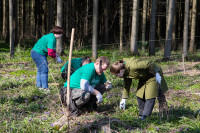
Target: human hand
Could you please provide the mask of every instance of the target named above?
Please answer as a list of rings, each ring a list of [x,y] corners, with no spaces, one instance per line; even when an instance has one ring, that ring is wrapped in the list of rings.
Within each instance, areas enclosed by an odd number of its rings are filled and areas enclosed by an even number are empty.
[[[98,104],[99,102],[100,104],[103,100],[103,97],[101,93],[99,92],[96,96]]]
[[[57,63],[62,63],[62,59],[56,54],[56,59]]]
[[[124,109],[125,111],[126,99],[122,99],[120,103],[120,109]]]
[[[156,79],[156,82],[160,84],[161,84],[161,79],[162,79],[159,73],[156,73],[156,77],[155,75]]]
[[[108,81],[105,83],[105,87],[107,91],[108,90],[112,89],[112,83],[109,81]]]

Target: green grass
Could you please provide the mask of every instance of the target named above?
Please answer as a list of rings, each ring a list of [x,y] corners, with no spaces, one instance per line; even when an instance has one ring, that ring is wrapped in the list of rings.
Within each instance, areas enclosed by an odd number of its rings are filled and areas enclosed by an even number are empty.
[[[78,117],[76,121],[71,123],[73,127],[83,124],[89,123],[95,125],[96,124],[103,119],[109,120],[114,118],[129,126],[124,126],[116,122],[110,123],[110,127],[113,132],[127,133],[134,132],[142,133],[145,132],[182,132],[200,132],[200,117],[199,113],[200,101],[200,95],[194,94],[199,92],[200,86],[200,80],[199,75],[190,76],[186,75],[181,71],[175,71],[165,77],[171,93],[167,94],[169,109],[169,118],[165,115],[161,117],[158,111],[158,104],[157,100],[152,116],[144,121],[137,119],[138,110],[135,92],[138,81],[134,79],[131,88],[130,98],[127,101],[126,110],[119,109],[119,104],[123,88],[123,80],[115,77],[107,70],[105,74],[108,80],[112,81],[113,85],[113,89],[103,95],[104,99],[98,108],[99,112],[93,112],[84,114]],[[35,87],[36,77],[36,67],[30,56],[30,49],[22,48],[16,48],[15,57],[10,59],[7,47],[1,49],[0,58],[1,63],[0,78],[0,132],[29,132],[58,132],[53,128],[52,123],[59,119],[63,114],[58,92],[59,86],[53,85],[48,85],[52,92],[48,95],[41,92]],[[60,70],[63,64],[57,64],[54,59],[48,57],[49,67],[49,83],[58,83],[62,85],[65,81],[60,78]],[[165,70],[178,69],[181,65],[181,56],[177,56],[172,60],[165,62],[161,62],[161,53],[158,52],[156,57],[148,57],[147,55],[137,58],[145,58],[156,61]],[[115,47],[111,49],[103,49],[98,51],[98,56],[105,56],[109,57],[110,61],[113,62],[124,57],[131,57],[131,55],[127,52],[120,53]],[[73,50],[73,58],[82,57],[87,55],[91,56],[92,54],[90,49]],[[187,70],[195,70],[200,68],[198,64]],[[65,61],[69,60],[67,55],[60,57]],[[195,60],[199,55],[196,56],[192,55],[191,59]],[[64,52],[68,55],[69,50]],[[189,61],[185,63],[192,63]]]

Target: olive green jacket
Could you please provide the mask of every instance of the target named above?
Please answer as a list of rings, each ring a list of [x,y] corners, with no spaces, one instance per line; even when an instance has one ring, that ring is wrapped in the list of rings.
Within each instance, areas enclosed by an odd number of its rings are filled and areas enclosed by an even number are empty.
[[[157,72],[161,75],[162,79],[161,82],[161,86],[162,92],[166,92],[168,89],[167,84],[164,78],[163,74],[162,69],[153,62],[149,61],[143,61],[134,57],[130,58],[125,58],[123,59],[125,63],[125,72],[123,77],[124,79],[125,88],[123,90],[122,98],[123,98],[127,99],[129,95],[130,89],[130,87],[132,83],[132,79],[139,79],[139,81],[136,96],[141,98],[150,99],[154,98],[158,96],[158,84],[157,84],[155,79],[155,75]]]

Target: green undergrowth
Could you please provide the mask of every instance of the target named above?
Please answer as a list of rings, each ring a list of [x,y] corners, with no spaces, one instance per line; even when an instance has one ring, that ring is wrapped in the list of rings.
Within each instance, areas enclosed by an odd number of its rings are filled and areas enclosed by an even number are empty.
[[[182,132],[180,133],[189,132],[200,132],[200,115],[199,117],[200,97],[199,92],[200,86],[200,79],[198,74],[185,74],[181,68],[182,64],[182,55],[177,53],[172,53],[173,58],[168,61],[162,61],[162,52],[158,51],[155,56],[148,57],[144,51],[142,56],[138,56],[138,58],[148,59],[154,61],[162,67],[169,89],[169,93],[166,94],[169,108],[169,114],[159,114],[158,108],[158,102],[157,100],[151,117],[144,120],[139,120],[137,116],[139,111],[137,106],[136,91],[138,80],[134,80],[131,87],[129,99],[127,101],[126,110],[119,109],[119,102],[120,102],[124,85],[123,80],[112,75],[109,71],[109,69],[105,71],[106,78],[111,81],[113,85],[113,89],[103,94],[104,99],[102,103],[98,105],[98,112],[92,112],[83,114],[76,119],[78,120],[71,123],[75,127],[79,125],[82,127],[87,123],[94,125],[95,129],[101,120],[106,119],[112,132],[128,133],[135,132],[140,133],[149,132]],[[20,132],[60,132],[53,128],[53,123],[63,115],[62,105],[59,99],[59,89],[65,82],[60,75],[60,71],[62,66],[68,59],[68,50],[64,51],[66,55],[61,56],[63,64],[57,64],[54,59],[48,57],[49,69],[49,89],[51,90],[50,94],[46,94],[38,90],[36,86],[36,67],[30,56],[30,49],[16,49],[14,58],[9,58],[9,53],[2,47],[0,55],[0,75],[0,132],[13,132],[11,133]],[[120,53],[115,47],[111,49],[98,49],[98,56],[107,56],[112,63],[125,57],[133,57],[127,52]],[[190,56],[186,62],[185,60],[186,65],[191,64],[191,62],[197,62],[196,64],[187,68],[186,72],[195,70],[199,70],[200,67],[197,59],[200,54]],[[74,49],[72,58],[75,58],[87,56],[92,56],[92,53],[90,49],[84,49],[78,50]],[[115,118],[119,121],[108,122]],[[102,132],[104,131],[98,130],[95,132]],[[61,131],[66,133],[67,130]]]

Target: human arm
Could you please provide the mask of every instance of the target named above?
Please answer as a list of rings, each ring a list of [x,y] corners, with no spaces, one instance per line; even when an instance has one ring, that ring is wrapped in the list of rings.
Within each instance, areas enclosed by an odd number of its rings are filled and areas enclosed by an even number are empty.
[[[98,101],[98,103],[102,102],[103,98],[102,94],[97,90],[95,89],[90,85],[88,80],[82,79],[81,78],[80,85],[81,89],[85,91],[87,91],[94,95],[96,95],[96,97]]]
[[[130,78],[124,78],[124,88],[122,93],[122,97],[123,99],[127,99],[129,97],[130,87],[132,83],[132,79]]]
[[[52,35],[54,34],[49,34],[47,40],[46,39],[47,43],[48,56],[49,56],[53,58],[56,58],[56,40],[54,36]]]
[[[126,101],[128,98],[130,90],[130,87],[132,83],[132,79],[130,78],[124,78],[124,82],[125,86],[123,90],[122,99],[120,103],[120,109],[125,109]]]
[[[56,51],[53,49],[47,48],[48,50],[48,56],[53,57],[51,58],[56,58]]]
[[[161,79],[162,79],[159,73],[157,71],[155,78],[156,78],[156,82],[159,84],[161,84]]]
[[[107,91],[112,89],[112,84],[109,80],[107,81],[106,82],[105,84],[104,82],[105,87]]]
[[[110,90],[112,87],[112,83],[108,80],[106,78],[104,72],[100,77],[100,84],[104,84],[105,86],[105,88],[106,90]]]
[[[62,63],[62,59],[56,54],[55,60],[56,58],[57,63]]]
[[[48,55],[51,57],[56,59],[57,63],[62,63],[62,59],[57,55],[55,50],[53,49],[48,48]]]
[[[62,61],[62,60],[56,53],[56,40],[54,35],[52,34],[54,33],[52,33],[48,35],[47,42],[48,44],[47,45],[48,55],[51,57],[56,59],[57,63],[61,63]]]

